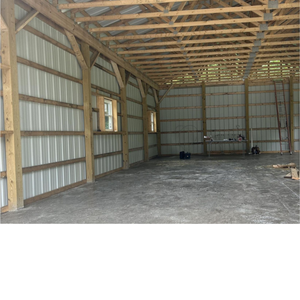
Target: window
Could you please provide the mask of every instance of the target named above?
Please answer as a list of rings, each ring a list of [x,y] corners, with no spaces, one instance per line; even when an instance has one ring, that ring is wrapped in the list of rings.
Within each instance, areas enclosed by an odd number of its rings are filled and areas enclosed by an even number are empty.
[[[113,99],[104,97],[102,96],[98,96],[97,99],[97,107],[99,111],[98,114],[98,131],[118,131],[117,114],[117,101]]]
[[[152,111],[148,111],[148,129],[149,133],[153,133],[157,132],[156,121],[156,112]]]
[[[112,101],[108,100],[105,99],[104,102],[105,121],[105,130],[109,131],[113,130],[113,120],[112,105]]]

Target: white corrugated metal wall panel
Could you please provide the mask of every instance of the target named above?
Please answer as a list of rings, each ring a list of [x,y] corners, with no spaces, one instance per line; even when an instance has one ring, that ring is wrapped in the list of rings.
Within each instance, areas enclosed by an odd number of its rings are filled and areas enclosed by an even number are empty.
[[[91,80],[92,84],[96,85],[103,88],[111,91],[117,93],[119,93],[119,87],[115,76],[112,75],[107,73],[104,71],[96,67],[93,67],[91,70]]]
[[[142,105],[141,105],[137,103],[132,102],[128,100],[127,101],[127,114],[130,115],[136,116],[138,117],[142,117],[143,115]]]
[[[220,140],[232,138],[236,138],[240,134],[245,136],[245,101],[244,94],[232,94],[226,95],[226,93],[240,92],[244,92],[244,86],[217,86],[213,87],[207,87],[206,90],[207,95],[206,98],[206,105],[209,106],[206,108],[207,126],[207,134],[215,140]],[[211,151],[229,151],[244,150],[243,145],[234,143],[235,144],[214,144],[208,146]],[[210,106],[219,106],[222,105],[238,105],[240,106],[220,107],[209,107]],[[229,118],[227,119],[217,119],[219,118]],[[235,129],[240,129],[239,131],[235,131]],[[227,131],[221,131],[223,130],[229,130]]]
[[[194,153],[203,153],[203,145],[199,144],[191,145],[163,145],[166,144],[189,143],[196,143],[203,142],[202,133],[179,133],[167,134],[163,132],[172,131],[193,131],[202,130],[202,120],[192,120],[190,121],[173,121],[161,122],[161,133],[162,154],[177,154],[179,150]],[[195,88],[171,89],[167,97],[162,101],[161,106],[163,108],[190,107],[198,107],[202,105],[201,92],[201,87]],[[190,109],[179,109],[161,110],[160,115],[160,120],[185,119],[202,119],[202,109],[198,108]],[[195,95],[188,98],[186,95]],[[164,91],[159,93],[162,95],[166,92]]]
[[[138,119],[128,118],[128,131],[131,132],[142,132],[143,130],[143,121]]]
[[[97,175],[105,173],[122,167],[123,161],[122,154],[118,155],[100,158],[95,160],[95,174]]]
[[[129,149],[131,149],[143,147],[143,134],[129,134],[128,137]]]
[[[20,122],[21,130],[28,131],[84,131],[84,127],[83,112],[82,110],[75,109],[44,104],[34,103],[32,102],[20,101]]]
[[[156,103],[155,104],[155,100],[153,96],[149,94],[147,94],[147,99],[146,97],[147,103],[147,105],[154,107],[155,107]]]
[[[158,152],[157,147],[153,147],[149,148],[149,158],[153,157],[154,156],[158,155]]]
[[[19,93],[25,95],[79,105],[83,105],[82,85],[66,79],[18,63]],[[84,136],[25,136],[21,138],[22,150],[22,166],[26,167],[78,158],[85,156]],[[84,131],[84,116],[82,110],[24,101],[20,101],[20,122],[21,130],[30,131]],[[24,30],[17,34],[17,52],[19,56],[74,77],[81,78],[81,70],[75,57],[69,53]],[[23,175],[23,186],[25,199],[86,179],[85,162],[29,173]],[[56,40],[70,47],[66,37],[36,18],[30,24]],[[15,13],[19,19],[27,13],[17,8]]]
[[[135,100],[138,101],[142,102],[142,99],[139,89],[129,84],[126,87],[126,96]]]
[[[22,153],[22,168],[45,164],[85,157],[85,145],[84,136],[34,136],[32,137],[22,137],[21,141]]]
[[[148,134],[148,142],[149,146],[156,145],[157,143],[157,135],[152,133],[153,134]]]
[[[279,136],[277,128],[276,106],[274,89],[274,85],[269,85],[265,86],[249,86],[249,102],[250,128],[264,128],[266,129],[253,130],[253,138],[255,145],[257,144],[260,148],[261,151],[280,151]],[[285,83],[284,87],[285,91],[285,98],[287,102],[287,108],[289,113],[289,85]],[[288,143],[283,142],[282,145],[283,150],[288,150]],[[267,105],[251,106],[251,104],[259,104],[261,103],[273,103]],[[278,142],[264,142],[269,140],[278,140]],[[264,116],[274,116],[272,117],[262,117]],[[269,91],[271,92],[264,92]]]
[[[114,152],[121,151],[122,149],[122,140],[121,135],[95,135],[94,138],[94,155],[96,155]]]
[[[52,100],[74,104],[79,105],[83,105],[83,96],[82,85],[78,83],[53,75],[18,63],[18,75],[19,93],[31,96]]]
[[[28,24],[32,27],[36,29],[55,40],[68,47],[70,47],[69,41],[68,40],[66,36],[52,27],[37,18],[35,18]],[[23,18],[27,15],[27,11],[23,10],[23,9],[16,5],[15,6],[15,17],[19,20]]]
[[[30,198],[51,191],[74,183],[82,180],[86,179],[86,173],[85,162],[80,162],[75,164],[67,165],[39,171],[25,174],[23,174],[23,191],[24,199]]]
[[[132,164],[143,160],[144,158],[144,154],[143,150],[136,150],[138,151],[129,152],[129,163]]]
[[[21,30],[16,36],[17,46],[17,55],[23,58],[60,72],[80,79],[82,78],[82,73],[78,61],[75,56],[52,44],[48,42],[25,30]]]

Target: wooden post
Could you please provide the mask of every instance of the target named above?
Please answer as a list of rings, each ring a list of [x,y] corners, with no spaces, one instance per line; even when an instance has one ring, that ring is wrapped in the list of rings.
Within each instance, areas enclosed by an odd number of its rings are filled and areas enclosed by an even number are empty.
[[[10,131],[10,134],[5,135],[7,176],[8,204],[8,210],[11,211],[24,207],[23,192],[22,169],[21,143],[20,124],[20,111],[19,106],[18,83],[17,58],[16,49],[15,18],[14,1],[8,0],[2,0],[2,16],[4,21],[7,25],[7,30],[1,32],[1,47],[2,63],[10,67],[6,69],[2,69],[3,90],[4,110],[5,131]]]
[[[249,117],[249,83],[248,79],[245,79],[245,83],[244,81],[245,87],[245,119],[246,137],[246,141],[247,139],[246,146],[246,153],[250,153],[250,134]]]
[[[206,116],[206,90],[205,81],[202,81],[202,110],[203,128],[203,144],[204,154],[207,155],[207,145],[205,141],[204,140],[204,136],[208,135],[207,134]]]
[[[86,160],[86,172],[87,182],[95,182],[94,157],[94,143],[93,128],[92,115],[91,92],[91,80],[90,57],[90,48],[88,44],[82,42],[81,47],[81,51],[86,63],[87,68],[82,68],[83,84],[83,96],[84,116],[85,138]]]
[[[148,133],[148,112],[147,114],[148,108],[147,103],[148,85],[145,83],[143,83],[143,88],[144,94],[142,98],[143,116],[143,127],[144,145],[144,161],[149,161],[149,152]]]
[[[126,88],[127,81],[129,78],[129,76],[127,80],[126,75],[126,73],[124,68],[120,68],[120,74],[122,78],[122,82],[124,83],[124,87],[120,89],[121,101],[122,101],[121,105],[122,121],[122,130],[123,134],[122,136],[123,156],[123,169],[129,169],[129,155],[128,134],[128,126],[127,109]]]
[[[291,149],[293,153],[294,151],[294,100],[293,85],[293,81],[294,81],[292,76],[291,75],[289,82],[289,106],[290,124],[290,131]]]
[[[154,88],[153,91],[153,92],[155,96],[156,106],[156,115],[157,133],[157,144],[158,156],[161,157],[161,132],[160,115],[160,104],[158,100],[159,99],[158,90],[157,92]]]

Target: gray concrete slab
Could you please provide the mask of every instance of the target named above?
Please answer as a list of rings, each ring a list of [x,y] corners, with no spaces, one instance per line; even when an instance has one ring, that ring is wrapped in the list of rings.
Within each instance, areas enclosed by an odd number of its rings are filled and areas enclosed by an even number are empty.
[[[87,184],[37,202],[15,212],[9,212],[1,215],[1,223],[151,223],[223,223],[249,223],[253,224],[278,223],[299,223],[299,181],[283,178],[287,170],[271,168],[273,164],[294,162],[299,166],[299,154],[290,155],[266,154],[251,156],[233,156],[193,157],[189,160],[181,160],[177,157],[159,158],[110,175],[102,178],[91,184]]]

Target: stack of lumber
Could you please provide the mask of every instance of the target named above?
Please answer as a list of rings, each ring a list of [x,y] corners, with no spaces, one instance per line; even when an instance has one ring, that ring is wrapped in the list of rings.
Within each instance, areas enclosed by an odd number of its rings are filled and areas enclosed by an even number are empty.
[[[292,178],[294,180],[299,180],[299,171],[296,167],[296,164],[294,163],[291,163],[287,164],[281,164],[273,165],[273,168],[287,168],[289,169],[289,173],[284,176],[284,178]]]

